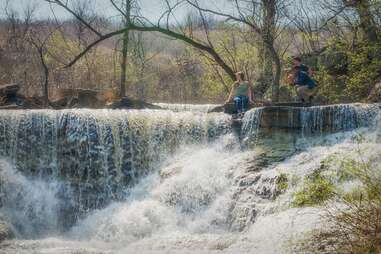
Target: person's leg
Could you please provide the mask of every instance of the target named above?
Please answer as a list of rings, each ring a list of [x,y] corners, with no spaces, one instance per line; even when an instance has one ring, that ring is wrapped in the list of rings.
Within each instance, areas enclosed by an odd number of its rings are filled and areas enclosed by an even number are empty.
[[[241,97],[238,96],[234,98],[235,108],[236,106],[237,113],[241,113],[242,111],[242,101]]]
[[[249,100],[247,96],[242,96],[242,112],[246,112],[248,110],[248,106]]]
[[[309,88],[306,92],[308,95],[308,99],[309,103],[312,103],[312,101],[314,97],[317,93],[317,87],[313,87],[315,88]]]
[[[296,91],[297,91],[298,98],[299,97],[302,101],[303,102],[307,102],[309,98],[308,91],[309,88],[306,86],[298,86]]]

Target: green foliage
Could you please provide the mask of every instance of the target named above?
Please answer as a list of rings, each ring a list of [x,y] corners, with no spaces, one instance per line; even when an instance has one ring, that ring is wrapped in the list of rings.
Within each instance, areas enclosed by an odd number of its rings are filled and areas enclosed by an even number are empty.
[[[287,190],[289,186],[288,181],[289,181],[288,179],[288,175],[284,173],[281,173],[276,179],[276,184],[277,188],[279,191],[283,191]]]
[[[218,42],[214,44],[215,49],[224,60],[237,71],[244,71],[246,74],[248,79],[254,83],[258,75],[260,69],[259,52],[256,44],[251,41],[244,40],[237,31],[236,27],[228,25],[222,26],[220,23],[220,30],[214,31],[210,36]],[[194,49],[190,49],[193,53],[193,57],[200,59],[201,63],[201,67],[203,71],[202,76],[202,94],[212,101],[224,101],[229,93],[231,88],[232,81],[220,67],[207,55],[203,55],[200,58],[200,52]]]
[[[320,171],[315,171],[314,173],[306,177],[304,181],[304,185],[301,190],[297,191],[294,195],[294,199],[291,206],[298,207],[319,205],[326,201],[330,199],[334,196],[335,186],[332,180],[328,177],[321,174]]]
[[[381,43],[369,44],[364,42],[356,44],[355,46],[337,38],[328,42],[327,49],[320,58],[318,70],[316,77],[320,85],[319,93],[326,98],[328,102],[333,103],[343,102],[364,101],[368,96],[370,91],[376,82],[381,76]]]
[[[358,154],[359,160],[347,159],[343,159],[339,161],[339,167],[341,172],[345,172],[345,177],[341,180],[350,179],[360,184],[348,191],[335,194],[336,199],[341,205],[332,205],[328,208],[324,218],[331,225],[318,231],[311,232],[312,234],[304,244],[300,244],[303,253],[339,253],[346,254],[381,253],[381,237],[379,230],[381,227],[381,188],[380,165],[379,163],[380,155],[374,156],[377,158],[372,158],[364,159],[359,149]]]

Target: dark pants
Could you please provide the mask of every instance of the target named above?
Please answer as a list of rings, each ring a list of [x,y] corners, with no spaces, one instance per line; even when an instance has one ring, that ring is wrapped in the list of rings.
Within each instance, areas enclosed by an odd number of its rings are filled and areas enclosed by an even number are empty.
[[[248,107],[248,100],[249,102],[248,96],[236,96],[235,98],[234,96],[234,101],[237,112],[240,113],[247,111]]]

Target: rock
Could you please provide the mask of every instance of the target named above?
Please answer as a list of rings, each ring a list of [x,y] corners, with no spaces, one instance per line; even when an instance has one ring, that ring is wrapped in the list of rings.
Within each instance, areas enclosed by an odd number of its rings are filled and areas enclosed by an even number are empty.
[[[260,128],[265,128],[269,129],[273,128],[282,129],[289,129],[293,130],[302,129],[306,132],[320,133],[321,132],[326,131],[330,132],[351,130],[360,127],[367,126],[370,122],[377,114],[379,108],[375,103],[374,105],[370,104],[366,105],[358,104],[332,105],[321,107],[302,107],[296,104],[291,106],[285,103],[281,104],[276,104],[276,106],[266,106],[260,109],[261,110],[260,119]],[[258,114],[254,111],[250,111],[245,114]]]
[[[68,105],[68,99],[65,97],[61,98],[60,98],[53,100],[50,101],[50,105],[55,109],[59,109],[64,108]]]
[[[64,97],[68,102],[72,102],[67,106],[72,107],[78,107],[95,108],[99,108],[104,106],[105,102],[99,99],[98,95],[99,93],[98,91],[87,89],[82,89],[77,88],[73,89],[60,89],[57,93],[59,94],[58,98],[59,97],[58,101],[62,101]],[[74,104],[73,101],[74,101],[76,102]]]
[[[208,113],[221,112],[223,112],[227,114],[232,114],[236,113],[236,111],[234,103],[228,103],[223,105],[217,106],[209,110]],[[257,106],[259,105],[250,105],[249,108],[250,109]]]
[[[9,109],[7,110],[16,109],[20,109],[21,107],[19,105],[15,104],[6,104],[8,105],[4,105],[0,106],[0,109],[2,110]]]
[[[0,242],[1,242],[5,240],[11,239],[14,235],[11,229],[11,228],[6,222],[0,221]]]
[[[124,97],[122,98],[106,105],[107,108],[116,109],[160,109],[162,108],[158,106],[153,104],[138,100],[126,97]]]
[[[118,97],[115,90],[98,91],[86,89],[62,89],[57,92],[57,97],[54,101],[52,106],[59,108],[65,107],[66,108],[92,108],[97,109],[101,108],[122,109],[161,109],[160,107],[143,101],[130,98],[127,97],[119,98]]]
[[[20,87],[16,84],[8,84],[4,85],[0,85],[0,96],[4,96],[8,97],[12,96],[16,96],[17,93]]]
[[[368,101],[373,103],[380,102],[381,102],[381,81],[380,81],[376,83],[373,88],[369,94],[369,95],[367,99]]]
[[[166,167],[161,170],[160,171],[160,176],[162,180],[172,177],[172,176],[180,173],[183,167],[180,165],[175,164],[175,165],[168,167]]]
[[[8,84],[4,85],[1,85],[0,88],[0,105],[4,106],[11,103],[14,103],[16,96],[17,98],[17,93],[20,87],[16,84]]]
[[[18,94],[14,101],[14,105],[15,104],[21,109],[40,109],[45,107],[44,104],[44,99],[41,97],[25,97],[21,95]]]
[[[219,113],[224,112],[224,106],[226,105],[219,105],[221,106],[217,106],[209,110],[208,109],[208,113]]]
[[[253,105],[249,105],[249,110],[254,108],[261,107],[270,107],[274,106],[291,107],[303,107],[304,105],[300,102],[288,102],[274,103],[263,101],[258,101]],[[209,110],[208,113],[221,112],[223,112],[227,114],[235,114],[236,112],[235,106],[234,103],[228,103],[223,105],[217,106]]]

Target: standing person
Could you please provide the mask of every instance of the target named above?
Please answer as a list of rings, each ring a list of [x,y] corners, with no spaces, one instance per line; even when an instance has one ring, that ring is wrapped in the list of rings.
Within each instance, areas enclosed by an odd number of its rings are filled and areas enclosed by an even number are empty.
[[[241,116],[242,116],[244,112],[248,110],[248,105],[253,103],[252,90],[251,85],[249,81],[245,80],[245,76],[243,72],[237,72],[236,75],[236,80],[233,84],[228,98],[226,102],[227,103],[231,102],[232,100],[234,101],[236,110],[240,117]]]
[[[296,67],[300,68],[300,70],[305,72],[311,77],[313,77],[314,72],[313,71],[311,68],[306,65],[302,63],[302,59],[300,57],[294,56],[292,59],[292,64],[294,68]]]
[[[316,95],[317,91],[317,83],[304,71],[302,71],[300,67],[294,67],[289,73],[287,79],[289,84],[294,86],[296,87],[296,91],[298,96],[301,100],[304,103],[308,102],[311,103],[314,96]]]

